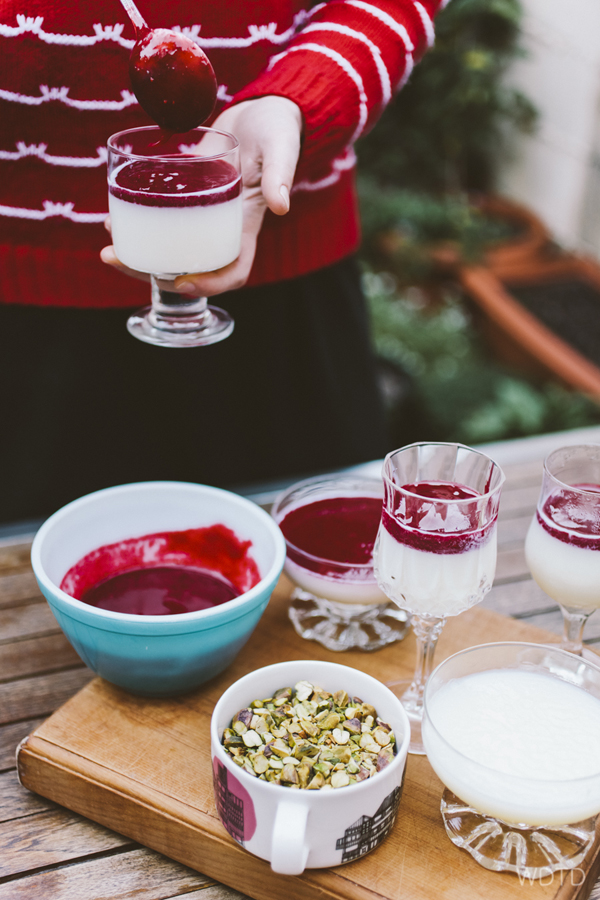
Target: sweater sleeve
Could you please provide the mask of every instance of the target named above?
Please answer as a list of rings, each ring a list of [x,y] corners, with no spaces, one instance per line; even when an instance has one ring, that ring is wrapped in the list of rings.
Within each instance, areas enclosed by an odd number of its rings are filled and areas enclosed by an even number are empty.
[[[340,166],[351,165],[352,144],[374,124],[395,91],[406,82],[415,63],[434,40],[433,17],[449,0],[329,0],[312,7],[303,26],[284,51],[271,57],[267,68],[235,96],[233,103],[271,94],[287,97],[301,108],[304,120],[304,137],[302,154],[296,180],[309,176],[312,180],[330,171],[332,160]]]

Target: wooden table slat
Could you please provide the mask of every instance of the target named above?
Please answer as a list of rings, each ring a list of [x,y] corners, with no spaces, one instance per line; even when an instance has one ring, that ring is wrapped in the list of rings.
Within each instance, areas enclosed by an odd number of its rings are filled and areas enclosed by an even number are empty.
[[[26,570],[13,574],[2,575],[0,582],[0,608],[11,606],[16,606],[33,599],[42,600],[42,596],[32,571],[28,567]]]
[[[0,879],[36,868],[43,868],[82,857],[81,848],[85,846],[87,855],[132,845],[132,841],[88,820],[59,808],[55,808],[8,822],[0,823],[0,846],[4,847],[0,860]]]
[[[13,770],[0,774],[0,822],[4,822],[38,813],[55,807],[55,804],[34,793],[24,790],[20,784],[15,770]]]
[[[211,882],[206,877],[151,851],[141,848],[97,859],[78,862],[66,868],[55,868],[0,884],[0,900],[104,900],[116,896],[121,900],[162,900],[189,895],[191,891]]]
[[[0,685],[0,724],[47,715],[65,702],[93,677],[93,673],[83,665],[71,670],[20,680]]]
[[[81,664],[81,659],[63,633],[61,632],[11,643],[0,644],[0,681],[12,680],[16,678],[50,672],[68,667],[72,668]]]
[[[0,771],[10,768],[15,766],[15,759],[16,749],[20,742],[42,722],[43,718],[39,717],[34,719],[23,720],[0,726]]]
[[[31,543],[31,538],[24,538],[15,540],[8,540],[0,542],[0,573],[5,574],[10,574],[11,570],[28,569],[30,561]]]
[[[60,628],[49,607],[49,605],[42,599],[38,601],[30,602],[25,605],[17,606],[0,610],[0,643],[5,643],[6,641],[50,633],[60,632]]]

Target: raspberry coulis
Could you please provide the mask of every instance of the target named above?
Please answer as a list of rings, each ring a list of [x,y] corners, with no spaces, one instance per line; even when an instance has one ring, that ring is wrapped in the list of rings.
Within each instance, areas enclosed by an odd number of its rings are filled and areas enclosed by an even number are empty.
[[[239,592],[228,582],[208,572],[181,566],[167,566],[137,569],[113,576],[82,593],[81,600],[91,606],[116,612],[143,615],[163,615],[189,613],[218,606],[238,596]]]
[[[577,490],[571,491],[567,488],[557,491],[549,496],[544,503],[542,513],[538,509],[536,513],[537,521],[551,536],[565,543],[585,549],[600,551],[600,485],[583,483],[571,486]]]
[[[395,504],[397,512],[393,515],[385,508],[382,517],[382,525],[397,542],[425,552],[440,554],[456,554],[477,548],[488,540],[496,521],[496,516],[482,528],[479,524],[481,515],[476,503],[452,503],[447,501],[476,501],[482,495],[470,487],[452,482],[434,481],[422,481],[404,485],[395,493]]]
[[[187,154],[178,154],[171,157],[145,160],[135,160],[118,169],[109,183],[109,192],[119,199],[147,206],[175,207],[208,206],[225,202],[239,196],[242,188],[241,178],[233,166],[223,160],[204,160],[199,164],[198,158]]]
[[[365,566],[372,563],[373,549],[382,512],[382,500],[375,497],[333,497],[316,501],[296,508],[287,513],[279,523],[287,543],[287,551],[289,558],[306,569],[325,575],[332,571],[331,562],[347,565]],[[307,558],[306,554],[310,554],[312,558]]]
[[[232,530],[220,524],[209,527],[151,534],[100,547],[79,560],[66,574],[61,583],[61,589],[76,599],[100,608],[143,615],[165,615],[207,609],[228,601],[250,589],[261,580],[258,568],[250,553],[251,541],[240,541]]]
[[[146,29],[134,45],[129,62],[129,74],[133,91],[141,106],[159,126],[169,132],[179,133],[188,131],[203,123],[213,111],[217,95],[217,83],[213,69],[206,55],[196,43],[182,33],[163,28]]]

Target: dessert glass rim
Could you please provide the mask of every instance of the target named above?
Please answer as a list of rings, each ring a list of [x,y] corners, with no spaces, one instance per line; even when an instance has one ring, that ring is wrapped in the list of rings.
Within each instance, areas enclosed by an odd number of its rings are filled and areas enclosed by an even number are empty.
[[[113,134],[107,139],[107,147],[114,152],[133,160],[146,160],[173,162],[173,156],[168,154],[163,156],[135,153],[117,146],[116,141],[123,136],[146,131],[161,132],[165,130],[156,125],[148,125],[122,130]],[[240,146],[237,138],[232,133],[205,126],[197,126],[197,127],[181,134],[190,134],[194,132],[204,132],[215,133],[231,139],[231,147],[224,151],[212,155],[202,156],[195,154],[182,154],[179,158],[188,161],[196,160],[204,162],[221,159],[228,156]]]
[[[285,518],[285,514],[278,517],[280,503],[293,490],[300,489],[322,483],[325,487],[329,482],[333,485],[340,482],[355,482],[359,489],[362,484],[376,486],[381,490],[381,495],[370,494],[366,496],[376,496],[384,504],[381,479],[374,476],[359,473],[347,472],[335,473],[313,476],[294,483],[280,492],[272,506],[271,513],[278,525]],[[313,554],[296,545],[284,535],[286,546],[293,551],[308,560],[317,563],[330,563],[348,571],[357,570],[362,573],[373,569],[373,556],[368,563],[353,563],[331,559]],[[316,573],[320,577],[335,580],[341,576],[334,573],[323,574]],[[320,498],[316,497],[301,506],[307,505],[311,502],[318,502]],[[351,496],[344,494],[339,494],[338,496]]]
[[[423,702],[424,716],[439,739],[456,754],[462,759],[486,771],[502,775],[518,783],[527,783],[546,784],[550,786],[554,784],[583,784],[587,781],[591,781],[600,778],[600,759],[597,772],[576,778],[557,778],[547,779],[511,774],[485,764],[462,752],[438,729],[431,715],[428,703],[428,694],[437,672],[448,662],[475,651],[480,651],[486,648],[515,647],[542,649],[556,651],[569,657],[573,656],[567,651],[562,650],[558,644],[554,646],[522,641],[489,642],[469,647],[457,652],[439,663],[432,673],[425,687]],[[483,672],[492,671],[532,671],[528,669],[522,669],[518,666],[512,667],[506,666],[480,670]],[[598,665],[587,659],[579,661],[594,669],[600,674],[600,656]],[[555,674],[548,672],[536,674],[548,675],[580,689],[585,690],[578,685],[574,685],[565,679],[558,678]],[[463,675],[452,679],[452,682],[468,676]],[[478,672],[468,674],[480,674]]]
[[[417,441],[389,452],[384,459],[382,470],[382,480],[395,491],[399,491],[411,497],[437,504],[469,504],[477,503],[498,493],[505,481],[506,477],[500,465],[484,452],[459,442],[437,441]],[[447,446],[467,450],[484,458],[489,459],[499,474],[499,479],[494,487],[485,492],[469,498],[445,499],[429,498],[408,489],[403,485],[399,484],[386,473],[386,462],[400,452],[424,445],[433,446]]]
[[[567,445],[557,448],[549,453],[544,460],[543,467],[544,473],[558,485],[578,494],[587,495],[598,498],[598,491],[591,491],[578,486],[572,485],[558,477],[550,468],[552,458],[557,454],[569,450],[594,449],[600,452],[600,444],[591,442],[591,443],[571,445]]]

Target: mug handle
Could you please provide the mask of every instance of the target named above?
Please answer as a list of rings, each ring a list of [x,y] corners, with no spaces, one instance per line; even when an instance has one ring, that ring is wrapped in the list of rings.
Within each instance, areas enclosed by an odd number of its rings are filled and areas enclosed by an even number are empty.
[[[271,867],[274,872],[287,875],[300,875],[304,870],[308,856],[309,848],[306,838],[306,828],[309,809],[307,804],[302,804],[288,800],[284,800],[278,804],[274,822],[271,849]]]

